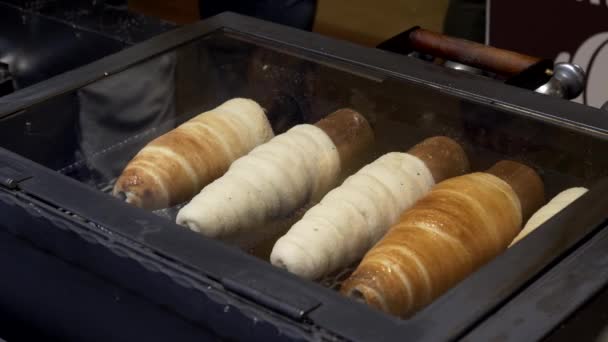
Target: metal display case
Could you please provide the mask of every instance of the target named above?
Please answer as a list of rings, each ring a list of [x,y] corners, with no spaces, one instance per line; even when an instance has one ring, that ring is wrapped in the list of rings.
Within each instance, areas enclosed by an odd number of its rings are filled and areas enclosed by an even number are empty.
[[[3,276],[0,285],[1,314],[16,326],[27,321],[39,336],[64,340],[199,340],[204,337],[237,340],[327,340],[384,341],[506,338],[519,336],[517,326],[542,316],[543,310],[531,305],[541,287],[586,255],[590,248],[602,242],[608,210],[604,197],[607,190],[608,160],[603,152],[608,148],[608,124],[602,111],[384,51],[367,48],[229,13],[180,28],[98,61],[7,96],[0,105],[0,226]],[[410,319],[400,320],[348,299],[324,284],[303,280],[234,247],[201,236],[160,215],[129,206],[107,194],[128,160],[147,142],[195,115],[235,96],[252,97],[264,107],[276,133],[300,122],[314,122],[340,107],[352,107],[368,118],[377,134],[376,153],[405,150],[427,136],[448,135],[461,142],[470,157],[473,170],[483,170],[502,158],[521,161],[539,170],[549,198],[568,187],[585,185],[590,191],[513,247],[494,259]],[[581,294],[562,308],[564,316],[579,308],[588,297]],[[535,336],[548,336],[560,322],[552,316]],[[590,275],[588,281],[570,285],[602,287],[606,279]],[[58,106],[70,97],[73,108]],[[497,324],[502,334],[493,336]]]

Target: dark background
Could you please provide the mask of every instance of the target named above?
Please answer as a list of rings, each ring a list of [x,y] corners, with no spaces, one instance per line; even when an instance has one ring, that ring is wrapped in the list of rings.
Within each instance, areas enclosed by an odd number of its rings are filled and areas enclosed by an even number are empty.
[[[567,51],[573,54],[581,43],[594,34],[604,31],[608,31],[608,6],[605,0],[598,1],[601,5],[592,5],[589,0],[582,1],[572,0],[488,0],[490,8],[489,23],[489,44],[498,47],[517,51],[545,58],[555,58],[560,51]]]

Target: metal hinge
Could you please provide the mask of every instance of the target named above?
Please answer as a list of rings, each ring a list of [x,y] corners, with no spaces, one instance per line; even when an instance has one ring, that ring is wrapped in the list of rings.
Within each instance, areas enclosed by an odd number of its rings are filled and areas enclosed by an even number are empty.
[[[303,319],[306,314],[320,306],[321,302],[312,295],[304,291],[298,291],[299,289],[287,286],[283,279],[279,279],[271,273],[265,272],[257,272],[253,270],[241,272],[229,278],[223,278],[221,282],[224,286],[227,289],[275,311],[297,320]]]

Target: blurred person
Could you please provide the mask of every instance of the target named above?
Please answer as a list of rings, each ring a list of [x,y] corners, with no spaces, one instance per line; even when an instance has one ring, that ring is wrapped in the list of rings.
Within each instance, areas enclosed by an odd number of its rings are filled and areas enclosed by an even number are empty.
[[[316,11],[317,0],[199,0],[199,10],[202,19],[227,11],[231,11],[237,13],[254,17],[261,19],[310,31],[312,28]]]

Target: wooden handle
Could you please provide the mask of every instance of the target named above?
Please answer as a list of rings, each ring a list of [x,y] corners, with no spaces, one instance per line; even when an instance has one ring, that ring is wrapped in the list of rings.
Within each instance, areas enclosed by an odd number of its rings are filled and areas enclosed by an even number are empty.
[[[500,49],[470,41],[451,37],[423,29],[418,29],[411,32],[409,36],[411,47],[417,51],[485,70],[490,71],[505,76],[513,76],[525,70],[542,59],[506,50]]]

